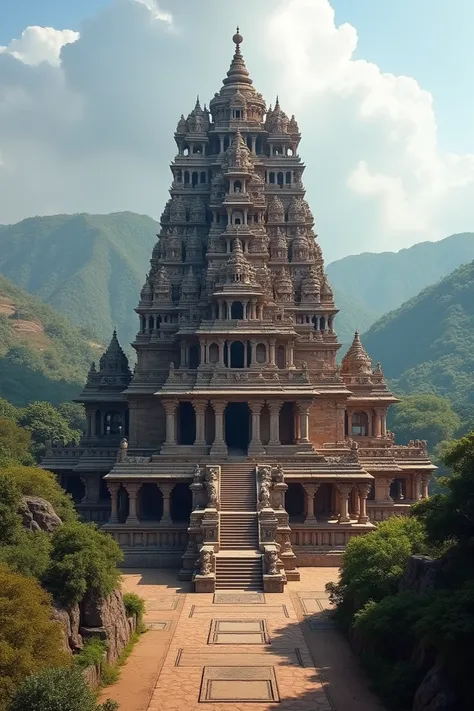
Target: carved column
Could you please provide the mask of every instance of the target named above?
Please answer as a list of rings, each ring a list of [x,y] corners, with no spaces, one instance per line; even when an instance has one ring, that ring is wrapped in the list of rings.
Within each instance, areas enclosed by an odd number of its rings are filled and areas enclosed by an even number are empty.
[[[288,343],[287,354],[287,360],[288,358],[287,367],[292,370],[295,366],[294,365],[294,345],[293,341]]]
[[[205,363],[205,343],[202,341],[200,341],[200,365],[204,365]]]
[[[320,484],[303,484],[304,489],[306,497],[306,512],[305,523],[316,523],[317,521],[314,510],[315,501],[315,497],[316,493],[319,488]]]
[[[429,497],[429,490],[428,490],[430,475],[425,473],[426,474],[422,474],[422,499],[425,499]]]
[[[422,478],[420,473],[415,473],[413,477],[414,500],[420,500],[422,497],[421,487],[422,483]]]
[[[182,339],[180,344],[181,348],[180,357],[180,368],[184,368],[187,366],[186,359],[186,343],[184,339]]]
[[[349,496],[351,491],[353,487],[352,484],[337,484],[337,488],[340,494],[340,498],[339,523],[350,523],[349,510]]]
[[[207,404],[207,401],[203,400],[199,400],[195,401],[191,401],[194,408],[196,420],[196,434],[195,445],[206,445],[205,434],[205,412]]]
[[[218,343],[219,349],[219,355],[218,366],[223,367],[224,367],[224,352],[225,340],[223,339],[219,339]]]
[[[174,485],[171,483],[161,483],[160,481],[159,487],[162,493],[163,501],[163,513],[159,523],[168,525],[172,523],[170,512],[170,496]]]
[[[250,367],[252,368],[256,367],[257,363],[256,358],[256,351],[257,341],[253,339],[251,340],[250,341]]]
[[[215,438],[211,450],[211,454],[227,454],[227,449],[224,437],[224,413],[227,403],[226,401],[212,400],[211,404],[214,410],[215,416]]]
[[[283,404],[283,401],[269,400],[267,402],[270,413],[270,436],[269,445],[280,445],[279,426],[279,416],[280,410]]]
[[[309,443],[309,410],[311,403],[303,401],[298,403],[298,407],[300,420],[300,443]]]
[[[382,435],[382,431],[381,410],[376,408],[375,413],[375,423],[374,434],[376,438],[380,438]]]
[[[176,400],[163,400],[162,403],[165,410],[166,420],[166,433],[165,446],[176,446],[176,409],[178,404]]]
[[[113,524],[118,523],[118,491],[121,485],[117,482],[107,482],[107,486],[110,493],[111,499],[111,511],[108,523]]]
[[[82,503],[99,503],[100,483],[100,475],[89,475],[80,477],[84,485],[85,489],[85,494],[81,502]]]
[[[129,514],[127,518],[125,523],[128,525],[135,525],[139,523],[139,520],[137,514],[137,501],[138,493],[141,487],[141,482],[127,482],[123,484],[123,485],[127,492],[129,497]]]
[[[260,418],[261,412],[264,402],[262,401],[250,401],[249,406],[251,411],[252,421],[252,434],[249,446],[249,454],[261,454],[263,451],[260,432]]]
[[[393,478],[380,477],[376,477],[374,482],[375,490],[375,500],[377,503],[388,502],[388,503],[393,502],[393,500],[390,495],[390,486],[393,481]]]
[[[371,489],[371,484],[369,483],[358,484],[359,502],[359,512],[358,523],[363,524],[368,523],[369,519],[367,512],[367,499]]]
[[[276,353],[276,339],[270,339],[269,342],[269,365],[275,367],[276,365],[275,359]]]

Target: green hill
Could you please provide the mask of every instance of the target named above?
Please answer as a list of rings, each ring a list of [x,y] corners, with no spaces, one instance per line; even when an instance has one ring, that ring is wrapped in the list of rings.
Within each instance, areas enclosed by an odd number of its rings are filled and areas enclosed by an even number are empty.
[[[395,310],[379,319],[363,336],[363,342],[373,360],[381,362],[386,376],[390,379],[397,392],[407,393],[420,392],[431,392],[448,397],[463,420],[474,421],[474,261],[460,267],[439,282],[427,288]]]
[[[379,314],[375,311],[370,309],[355,298],[351,297],[339,288],[334,288],[334,294],[335,302],[340,311],[335,320],[335,329],[338,335],[340,341],[343,345],[341,352],[345,351],[347,346],[352,342],[355,330],[362,332],[367,329],[377,318]]]
[[[105,215],[78,214],[28,218],[16,224],[0,227],[0,273],[68,317],[71,323],[79,327],[85,327],[99,339],[108,342],[115,326],[125,349],[134,338],[138,329],[138,319],[134,312],[149,264],[159,225],[149,217],[128,212]]]
[[[75,397],[83,386],[91,361],[97,359],[104,349],[104,345],[93,341],[86,333],[72,326],[65,317],[12,283],[0,275],[0,395],[16,405],[24,405],[33,400],[48,400],[54,404],[70,400]]]
[[[336,293],[340,289],[350,298],[354,297],[358,303],[376,316],[380,316],[400,306],[423,289],[445,277],[462,264],[470,263],[474,258],[474,233],[454,234],[436,242],[423,242],[398,252],[366,253],[349,256],[328,265],[327,270],[328,278]]]

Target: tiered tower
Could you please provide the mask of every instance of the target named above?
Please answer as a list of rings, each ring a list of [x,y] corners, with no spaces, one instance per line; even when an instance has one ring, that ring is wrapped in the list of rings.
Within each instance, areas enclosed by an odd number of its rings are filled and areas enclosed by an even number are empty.
[[[119,398],[128,412],[128,439],[123,438],[115,465],[105,478],[111,495],[108,529],[124,547],[128,565],[181,565],[181,577],[194,579],[197,589],[263,586],[268,590],[280,590],[287,580],[298,577],[297,565],[335,564],[349,537],[372,529],[375,521],[406,511],[410,502],[426,495],[431,469],[424,442],[414,441],[407,447],[397,447],[385,425],[387,407],[398,400],[388,391],[380,365],[374,369],[357,333],[340,369],[335,362],[339,345],[334,328],[336,309],[302,182],[304,166],[297,151],[301,136],[295,117],[288,118],[277,101],[268,109],[249,76],[240,49],[243,39],[239,32],[234,35],[235,53],[221,89],[203,109],[199,100],[187,118],[180,116],[175,135],[178,153],[171,166],[173,177],[168,201],[161,218],[161,230],[137,309],[141,325],[135,343],[137,362],[133,378]],[[108,443],[105,436],[94,445],[97,458]],[[50,455],[44,465],[59,471],[58,458]],[[92,456],[76,452],[77,461]],[[80,463],[69,469],[79,473]]]

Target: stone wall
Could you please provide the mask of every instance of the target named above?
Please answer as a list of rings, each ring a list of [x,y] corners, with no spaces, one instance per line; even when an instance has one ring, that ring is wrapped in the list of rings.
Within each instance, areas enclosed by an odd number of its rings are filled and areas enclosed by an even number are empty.
[[[315,448],[320,448],[324,443],[340,441],[344,439],[344,410],[337,408],[335,401],[318,401],[311,406],[309,413],[309,439]]]
[[[158,449],[165,440],[165,414],[159,400],[155,396],[135,398],[130,395],[129,410],[129,445],[132,447],[138,446],[138,447]]]

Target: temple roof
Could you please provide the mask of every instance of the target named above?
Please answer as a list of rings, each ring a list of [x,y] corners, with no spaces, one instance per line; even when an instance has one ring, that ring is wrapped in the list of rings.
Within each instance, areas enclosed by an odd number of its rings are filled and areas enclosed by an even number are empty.
[[[367,352],[361,343],[358,331],[356,329],[352,344],[342,360],[341,369],[341,373],[372,374],[372,362]]]
[[[93,400],[112,400],[121,399],[120,393],[128,386],[131,381],[132,377],[127,357],[124,352],[119,343],[116,330],[114,330],[109,346],[100,358],[98,371],[94,362],[91,365],[85,387],[76,402],[85,402]]]

